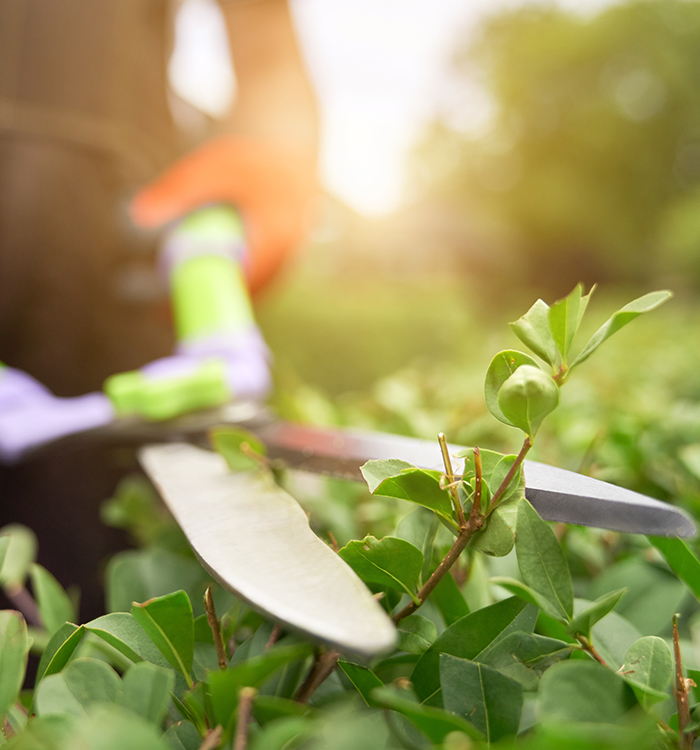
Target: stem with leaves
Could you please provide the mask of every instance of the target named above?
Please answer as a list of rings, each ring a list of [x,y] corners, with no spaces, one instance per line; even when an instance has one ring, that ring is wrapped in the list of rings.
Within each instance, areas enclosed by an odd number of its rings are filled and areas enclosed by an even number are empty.
[[[221,670],[225,670],[227,666],[228,660],[225,649],[221,632],[219,621],[216,614],[214,602],[211,593],[211,587],[207,587],[204,597],[204,606],[216,649],[219,666]]]
[[[688,681],[684,678],[683,673],[677,625],[678,614],[673,616],[673,640],[675,663],[675,674],[676,674],[674,695],[676,699],[678,715],[678,722],[679,744],[681,750],[692,750],[696,736],[695,732],[686,732],[685,728],[690,721],[690,711],[689,690]]]

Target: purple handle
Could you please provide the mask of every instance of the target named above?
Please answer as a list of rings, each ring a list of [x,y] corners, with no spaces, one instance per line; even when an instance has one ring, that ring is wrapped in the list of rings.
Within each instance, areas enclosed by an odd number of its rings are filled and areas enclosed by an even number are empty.
[[[92,393],[73,398],[57,398],[44,386],[27,374],[14,368],[7,367],[0,370],[0,462],[15,462],[27,450],[60,437],[107,424],[114,419],[114,411],[107,397],[101,393]]]

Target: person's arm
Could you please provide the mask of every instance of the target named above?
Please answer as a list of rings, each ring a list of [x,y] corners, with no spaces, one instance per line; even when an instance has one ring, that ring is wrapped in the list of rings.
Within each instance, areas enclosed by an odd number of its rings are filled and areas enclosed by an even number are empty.
[[[222,2],[237,81],[237,94],[233,110],[223,126],[228,132],[262,137],[304,148],[315,158],[318,141],[318,116],[316,100],[297,41],[292,17],[286,0],[258,0],[254,2],[238,2],[234,1]]]

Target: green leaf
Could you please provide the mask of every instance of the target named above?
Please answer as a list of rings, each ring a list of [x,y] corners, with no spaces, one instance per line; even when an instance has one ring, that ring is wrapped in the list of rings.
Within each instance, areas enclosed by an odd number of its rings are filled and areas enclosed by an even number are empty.
[[[190,687],[192,683],[190,672],[192,668],[194,645],[194,624],[191,604],[188,596],[183,590],[139,604],[133,604],[132,613],[134,618],[148,635],[169,663],[184,676]]]
[[[624,680],[609,669],[596,662],[579,659],[564,661],[554,665],[544,673],[540,682],[537,713],[543,723],[558,722],[579,722],[614,723],[624,715],[634,704],[634,700]]]
[[[549,326],[557,348],[561,355],[563,364],[568,363],[568,355],[582,316],[581,306],[583,286],[579,283],[568,296],[554,303],[549,310]]]
[[[492,495],[495,495],[517,459],[517,455],[506,455],[501,457],[488,480],[491,489]],[[499,507],[503,507],[506,502],[510,500],[518,500],[525,497],[525,479],[521,464],[501,498]],[[512,525],[509,518],[506,518],[510,526],[515,529],[515,518]],[[514,504],[510,507],[514,508]]]
[[[96,703],[111,703],[116,701],[121,689],[121,681],[118,675],[111,667],[101,660],[85,658],[80,658],[71,662],[61,672],[47,676],[41,682],[34,696],[33,707],[38,715],[43,715],[67,713],[80,717],[86,716],[90,705]]]
[[[71,623],[66,623],[54,633],[42,655],[37,671],[36,686],[43,677],[58,672],[64,668],[85,634],[85,627],[75,625]]]
[[[439,669],[440,653],[446,653],[462,658],[482,662],[486,659],[490,650],[511,632],[519,631],[532,632],[536,621],[537,612],[535,608],[516,598],[510,598],[471,613],[446,629],[425,652],[418,661],[411,676],[418,698],[423,702],[429,701],[431,705],[441,705]]]
[[[216,722],[220,724],[226,728],[234,715],[238,702],[239,689],[246,686],[257,687],[275,672],[286,664],[293,661],[303,659],[310,654],[312,648],[310,644],[303,643],[292,646],[278,646],[260,655],[229,666],[227,670],[211,673],[209,680],[209,689]]]
[[[546,603],[541,595],[526,584],[516,579],[508,577],[495,576],[489,579],[490,583],[501,587],[510,593],[528,603],[536,606],[541,609],[547,609]]]
[[[513,549],[515,539],[514,533],[500,512],[500,504],[494,511],[487,516],[484,527],[471,538],[470,547],[484,554],[496,557],[504,557]]]
[[[510,426],[514,426],[510,420],[503,414],[498,402],[498,394],[503,385],[516,371],[520,366],[527,365],[538,368],[536,360],[524,353],[514,350],[505,350],[495,355],[488,368],[485,381],[485,400],[490,413],[498,420]]]
[[[252,469],[259,469],[261,464],[260,458],[265,456],[267,452],[266,446],[251,432],[242,428],[224,427],[217,427],[209,431],[209,438],[215,450],[224,457],[227,464],[232,471],[244,471]]]
[[[399,640],[398,649],[404,651],[415,654],[421,654],[434,642],[437,637],[437,629],[435,625],[432,621],[421,615],[414,615],[403,618],[398,625]]]
[[[163,736],[170,745],[170,750],[199,750],[202,743],[202,738],[193,723],[186,720],[184,720],[170,726]]]
[[[370,460],[360,468],[372,494],[403,499],[410,501],[434,511],[448,520],[452,521],[452,505],[448,491],[440,488],[440,472],[419,469],[406,462],[395,459],[388,460]]]
[[[0,584],[4,587],[22,587],[26,579],[30,566],[36,558],[38,545],[36,536],[32,530],[20,524],[10,524],[0,528],[0,536],[9,537],[10,541],[5,551],[5,555],[0,575]]]
[[[17,701],[24,679],[30,643],[28,636],[26,623],[20,613],[10,610],[1,610],[0,615],[0,719],[6,715],[13,704]]]
[[[561,640],[540,635],[522,632],[515,632],[508,635],[489,651],[488,656],[484,659],[484,663],[522,684],[524,689],[532,691],[537,689],[540,675],[555,662],[569,657],[572,652],[572,645]]]
[[[453,732],[459,732],[477,740],[483,739],[483,735],[471,724],[462,718],[440,708],[428,706],[415,702],[406,691],[400,691],[394,688],[383,687],[374,689],[371,695],[378,704],[398,712],[405,716],[434,743],[442,743],[446,736]]]
[[[253,713],[254,717],[259,724],[263,725],[281,718],[295,717],[302,716],[310,712],[310,708],[306,705],[293,700],[275,695],[262,694],[258,693],[255,698],[253,706]]]
[[[642,704],[647,708],[654,703],[665,699],[669,696],[664,692],[671,682],[674,674],[674,662],[670,648],[664,640],[656,636],[647,636],[635,641],[627,652],[621,672],[626,681],[631,684]]]
[[[549,320],[549,307],[543,300],[538,299],[526,314],[516,321],[509,324],[516,336],[538,356],[554,367],[557,359],[557,348],[550,329]]]
[[[440,681],[445,709],[465,718],[483,733],[489,743],[517,733],[523,706],[523,689],[520,683],[483,664],[441,653],[440,660]]]
[[[363,581],[387,586],[405,592],[418,604],[415,593],[424,560],[422,553],[412,544],[396,537],[385,537],[380,540],[368,535],[364,540],[353,540],[339,550],[338,554],[357,574]]]
[[[527,500],[522,500],[518,507],[518,524],[515,545],[519,568],[524,582],[541,596],[548,612],[559,619],[570,621],[573,615],[573,588],[571,578],[564,554],[554,533],[548,524],[544,522]]]
[[[591,631],[592,640],[598,652],[611,669],[619,670],[624,662],[625,655],[633,643],[641,637],[639,631],[628,621],[613,610],[603,619],[594,625]]]
[[[620,589],[609,594],[601,596],[588,607],[576,615],[566,627],[567,632],[574,636],[580,634],[590,639],[591,628],[600,620],[607,615],[615,608],[626,591],[626,589]]]
[[[159,666],[169,666],[168,662],[155,645],[151,639],[130,613],[117,612],[102,616],[86,624],[85,629],[97,636],[117,650],[132,662],[146,661]]]
[[[559,403],[559,388],[551,377],[538,368],[527,365],[522,365],[504,383],[498,393],[498,405],[501,412],[506,418],[510,424],[526,432],[533,439],[545,417],[555,410]]]
[[[641,314],[653,310],[668,300],[673,294],[669,291],[656,291],[643,296],[629,303],[615,313],[597,330],[571,365],[572,368],[583,362],[607,339]]]
[[[458,620],[470,613],[470,610],[464,597],[452,575],[449,573],[442,578],[433,591],[429,598],[430,602],[436,606],[442,616],[446,626],[450,626]]]
[[[667,538],[648,536],[649,540],[654,547],[659,550],[669,565],[676,574],[700,602],[700,562],[684,541],[676,537]]]
[[[63,588],[53,575],[40,565],[33,563],[29,569],[33,592],[36,598],[42,622],[50,634],[54,633],[66,622],[72,622],[77,619],[77,614],[71,600]]]
[[[170,700],[170,695],[175,685],[175,676],[173,671],[147,662],[140,662],[130,667],[123,678],[123,693],[119,702],[125,707],[158,726],[162,725]]]
[[[382,682],[368,667],[341,660],[337,662],[341,669],[360,694],[367,706],[374,706],[376,705],[370,694],[373,689],[384,686]]]

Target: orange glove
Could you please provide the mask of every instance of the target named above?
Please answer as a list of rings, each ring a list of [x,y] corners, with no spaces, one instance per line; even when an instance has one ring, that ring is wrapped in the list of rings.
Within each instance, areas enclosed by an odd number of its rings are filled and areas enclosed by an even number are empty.
[[[235,136],[221,136],[210,141],[178,161],[161,176],[138,193],[131,203],[131,214],[135,223],[145,228],[154,228],[184,216],[193,210],[212,203],[230,203],[240,210],[245,222],[250,254],[247,260],[246,273],[251,292],[259,291],[275,274],[282,263],[301,243],[306,233],[310,204],[316,192],[315,159],[309,151],[278,142]]]

